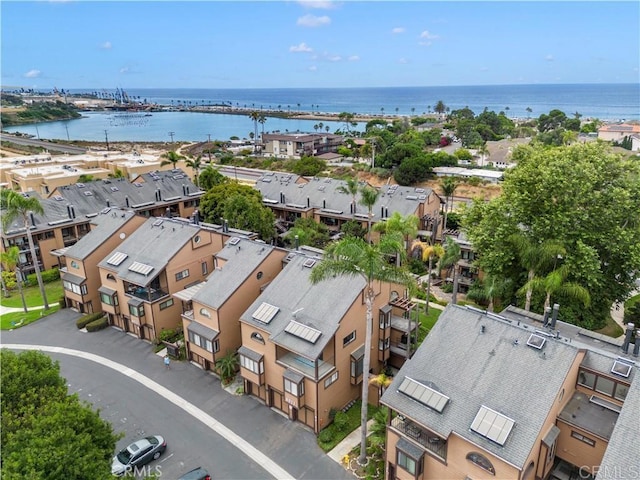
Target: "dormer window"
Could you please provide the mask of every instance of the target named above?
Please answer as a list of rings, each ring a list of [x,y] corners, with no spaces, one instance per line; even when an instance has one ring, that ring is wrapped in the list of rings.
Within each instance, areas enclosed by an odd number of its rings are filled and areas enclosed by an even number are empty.
[[[479,467],[493,475],[495,475],[495,469],[491,462],[483,455],[477,452],[470,452],[466,457],[466,459],[474,464]]]

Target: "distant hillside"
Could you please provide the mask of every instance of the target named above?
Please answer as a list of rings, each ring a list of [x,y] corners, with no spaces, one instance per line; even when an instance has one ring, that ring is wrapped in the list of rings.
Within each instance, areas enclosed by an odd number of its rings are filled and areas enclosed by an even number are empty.
[[[78,118],[82,116],[74,105],[66,104],[60,101],[50,102],[35,102],[31,104],[24,104],[18,96],[8,95],[2,95],[2,111],[0,115],[0,122],[3,127],[41,122]]]

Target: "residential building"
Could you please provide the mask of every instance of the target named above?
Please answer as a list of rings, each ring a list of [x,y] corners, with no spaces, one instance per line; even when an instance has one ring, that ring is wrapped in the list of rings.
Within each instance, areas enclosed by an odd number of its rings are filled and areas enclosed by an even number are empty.
[[[469,289],[481,276],[479,269],[474,264],[476,254],[472,244],[463,231],[453,230],[448,230],[444,233],[446,238],[451,238],[460,248],[460,259],[450,268],[446,270],[446,274],[444,279],[446,283],[453,284],[453,270],[455,267],[458,283],[458,292],[464,294],[468,293]]]
[[[156,339],[162,330],[175,328],[180,325],[182,311],[179,304],[174,301],[173,294],[196,283],[202,282],[213,269],[213,255],[222,249],[224,234],[183,219],[150,218],[97,264],[100,272],[102,310],[108,314],[110,324],[132,333],[142,339]]]
[[[608,124],[601,126],[598,130],[598,139],[606,141],[615,141],[620,142],[626,137],[640,134],[640,124],[627,124],[624,123],[620,124]]]
[[[196,363],[206,370],[212,369],[217,359],[229,352],[235,352],[241,345],[240,316],[260,294],[282,269],[282,261],[286,254],[284,250],[259,242],[232,236],[226,242],[225,246],[213,256],[213,268],[206,280],[173,294],[173,297],[182,302],[182,315],[187,358]],[[203,274],[207,274],[208,263],[203,263]]]
[[[368,372],[363,372],[366,308],[364,294],[366,283],[362,277],[337,277],[315,284],[310,283],[310,275],[320,257],[299,251],[292,251],[284,260],[287,265],[240,317],[242,345],[238,350],[245,393],[255,397],[270,407],[283,412],[293,421],[301,422],[317,433],[331,422],[330,412],[348,407],[361,396],[362,381],[368,382]],[[375,283],[376,294],[374,307],[374,331],[372,339],[371,374],[379,374],[384,368],[391,355],[392,317],[400,312],[407,301],[392,284]],[[403,354],[412,353],[412,348],[404,346]],[[411,331],[415,337],[416,324],[412,323]]]
[[[418,188],[387,185],[380,187],[380,196],[372,208],[370,217],[368,210],[359,203],[361,197],[357,195],[355,205],[351,195],[340,192],[341,187],[346,187],[346,182],[341,180],[315,177],[310,179],[291,174],[281,174],[270,172],[263,174],[254,187],[262,193],[264,205],[272,209],[277,219],[280,231],[285,231],[299,218],[314,218],[317,222],[326,224],[332,233],[338,233],[345,222],[352,220],[359,221],[365,228],[369,220],[374,224],[389,218],[395,211],[404,216],[414,214],[420,219],[419,236],[423,238],[431,237],[434,231],[440,231],[440,215],[441,199],[434,191],[428,188]]]
[[[72,246],[55,250],[50,253],[58,258],[61,277],[64,289],[65,306],[83,313],[93,313],[101,311],[100,291],[101,283],[97,265],[109,253],[135,232],[137,228],[145,222],[146,218],[129,211],[107,208],[90,219],[90,231]]]
[[[468,307],[449,305],[411,360],[406,362],[382,397],[381,403],[389,407],[387,434],[385,479],[427,479],[492,478],[525,480],[548,479],[593,478],[604,459],[611,473],[620,457],[628,475],[637,464],[638,438],[638,417],[637,358],[640,341],[630,350],[631,333],[622,342],[558,321],[558,305],[541,316],[510,306],[499,315]]]
[[[264,154],[268,156],[273,156],[281,158],[299,158],[303,156],[317,156],[329,153],[336,153],[339,146],[343,144],[344,138],[340,135],[325,133],[266,133],[262,135],[262,142],[264,146]]]

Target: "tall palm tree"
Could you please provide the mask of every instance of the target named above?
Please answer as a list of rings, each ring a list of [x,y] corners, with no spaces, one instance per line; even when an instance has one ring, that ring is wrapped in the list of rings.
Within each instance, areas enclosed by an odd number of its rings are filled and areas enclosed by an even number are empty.
[[[258,122],[261,116],[261,113],[257,111],[252,111],[249,115],[250,119],[254,122],[254,134],[253,138],[254,142],[254,153],[257,153],[257,148],[258,126]]]
[[[452,296],[452,303],[457,304],[458,278],[458,268],[457,264],[461,257],[461,252],[459,244],[451,237],[447,237],[444,246],[444,255],[440,258],[439,265],[439,269],[451,268],[452,272],[453,285]]]
[[[446,229],[447,225],[447,217],[449,208],[452,208],[453,202],[453,197],[456,189],[458,185],[458,180],[454,177],[448,177],[450,176],[442,178],[440,185],[442,189],[443,193],[445,197],[445,207],[443,229],[443,234]]]
[[[266,123],[267,119],[267,117],[263,114],[261,114],[258,119],[258,123],[260,123],[262,128],[262,135],[261,139],[264,135],[264,124]]]
[[[380,191],[374,188],[370,187],[363,187],[360,191],[361,198],[360,200],[360,204],[367,207],[368,211],[368,221],[367,238],[367,242],[371,243],[371,225],[373,214],[372,210],[380,194]]]
[[[199,186],[199,173],[202,166],[202,155],[201,157],[200,155],[195,158],[187,159],[186,164],[186,166],[192,168],[194,172],[194,182],[196,186]]]
[[[442,258],[444,254],[444,249],[441,245],[437,244],[432,245],[421,241],[414,241],[412,247],[412,252],[418,246],[421,250],[422,254],[421,255],[422,260],[428,262],[427,283],[426,298],[425,313],[428,313],[430,294],[432,279],[431,274],[433,267],[433,260]]]
[[[12,246],[4,252],[0,252],[0,261],[4,269],[9,272],[14,272],[20,296],[22,301],[24,312],[28,314],[28,310],[22,287],[21,272],[19,266],[20,262],[19,255],[19,246]],[[3,289],[6,289],[5,283],[3,279]]]
[[[413,280],[412,276],[407,270],[394,267],[389,265],[387,259],[391,255],[400,255],[404,253],[400,235],[396,234],[384,235],[378,244],[373,245],[358,238],[348,237],[329,246],[321,262],[315,266],[311,273],[310,279],[312,283],[317,283],[323,280],[333,278],[335,274],[361,278],[365,280],[366,326],[365,347],[363,363],[363,370],[365,377],[362,383],[361,433],[361,447],[358,462],[364,464],[366,457],[368,398],[369,383],[366,377],[370,369],[373,328],[373,307],[376,294],[374,287],[376,282],[381,281],[410,286]]]
[[[524,310],[530,311],[534,282],[537,273],[549,267],[556,262],[558,258],[566,254],[564,247],[558,242],[554,240],[546,240],[541,243],[536,243],[522,233],[517,233],[512,235],[508,239],[509,243],[513,246],[520,262],[521,266],[527,270],[527,281],[524,288],[525,294],[525,303]]]
[[[161,162],[161,166],[165,166],[166,165],[171,164],[173,169],[177,169],[176,168],[177,163],[185,158],[181,155],[174,151],[169,151],[162,155],[166,158],[166,159]]]
[[[477,301],[488,301],[488,305],[487,309],[490,313],[494,311],[494,304],[496,299],[500,299],[505,293],[511,282],[511,279],[491,275],[487,275],[484,279],[474,283],[470,288],[467,297],[472,300]]]
[[[352,199],[353,211],[352,213],[355,217],[356,209],[357,202],[356,197],[360,190],[360,186],[358,180],[355,178],[349,178],[344,185],[338,186],[337,191],[346,194],[351,195]]]
[[[44,306],[44,310],[49,310],[49,305],[47,299],[38,259],[37,257],[30,224],[30,213],[39,214],[43,214],[44,210],[39,200],[35,197],[25,197],[21,194],[12,190],[2,189],[0,192],[0,203],[4,211],[2,213],[2,223],[4,231],[17,219],[21,221],[26,232],[30,253]]]
[[[544,307],[545,309],[551,305],[551,300],[552,296],[558,294],[574,298],[582,302],[585,307],[589,306],[590,302],[590,296],[588,291],[583,287],[576,283],[566,281],[570,272],[568,265],[563,265],[552,271],[544,277],[535,277],[524,285],[520,290],[523,291],[528,291],[528,289],[544,291],[545,295],[545,300]]]
[[[409,241],[417,236],[419,221],[418,216],[411,214],[404,216],[396,211],[388,218],[383,222],[378,223],[372,228],[376,231],[388,234],[394,232],[401,234],[403,238],[405,251],[409,248]]]

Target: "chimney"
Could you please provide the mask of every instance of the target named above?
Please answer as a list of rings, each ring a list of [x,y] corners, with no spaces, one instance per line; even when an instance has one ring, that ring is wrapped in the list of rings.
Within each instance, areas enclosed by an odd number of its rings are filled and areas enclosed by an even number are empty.
[[[629,349],[629,346],[633,332],[635,325],[632,323],[628,323],[623,344],[622,349],[623,353],[627,354]]]
[[[548,326],[551,312],[551,307],[546,307],[544,312],[543,323],[543,327],[547,327]]]
[[[125,199],[126,207],[129,208],[130,206],[130,204],[128,196],[126,196]]]
[[[107,199],[106,201],[107,207],[111,207],[110,200]]]
[[[295,249],[298,250],[299,250],[299,236],[297,235],[296,234],[294,238],[295,242]]]
[[[481,333],[483,333],[484,334],[486,329],[485,326],[486,325],[481,325]]]
[[[228,220],[224,219],[223,220],[223,232],[227,233],[229,230],[228,224]]]
[[[323,199],[323,207],[321,208],[326,209],[326,199]]]
[[[633,357],[638,357],[640,353],[640,329],[638,329],[637,331],[636,329],[636,334],[633,352]]]
[[[553,305],[552,314],[551,324],[549,328],[554,329],[556,328],[556,323],[558,318],[559,304],[558,305],[557,303]]]
[[[170,207],[167,207],[165,211],[165,217],[170,218],[171,218],[171,214]]]
[[[310,199],[311,198],[307,197],[307,208],[310,208]]]
[[[193,214],[193,223],[197,225],[199,225],[200,221],[199,215],[199,211],[196,209]]]
[[[35,226],[35,218],[33,212],[30,211],[29,214],[30,219],[32,227],[33,226]]]
[[[280,192],[280,203],[285,204],[285,196],[283,192]]]
[[[384,206],[381,206],[381,218],[384,218]]]
[[[156,189],[155,196],[156,201],[161,201],[161,193],[160,189]]]
[[[183,196],[186,196],[186,187],[183,183],[182,186]]]
[[[72,217],[73,219],[71,211],[71,206],[69,204],[65,207],[67,208],[67,212],[68,216],[71,220]]]

